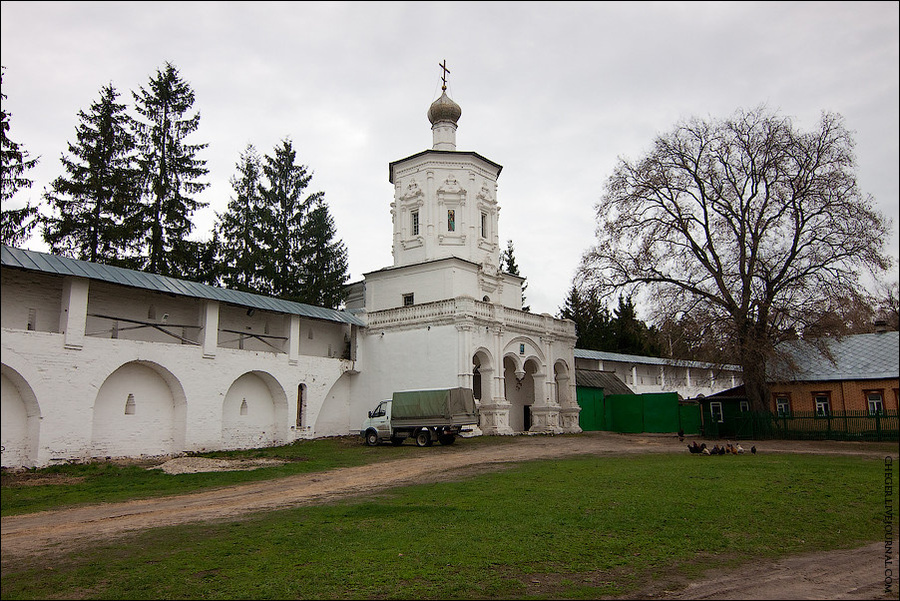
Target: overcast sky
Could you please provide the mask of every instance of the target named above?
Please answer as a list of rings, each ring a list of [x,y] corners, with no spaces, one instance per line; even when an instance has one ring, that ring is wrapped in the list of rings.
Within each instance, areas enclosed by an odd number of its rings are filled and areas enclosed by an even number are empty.
[[[686,117],[721,118],[764,103],[794,120],[800,130],[816,129],[823,110],[840,113],[856,136],[859,186],[893,222],[889,253],[898,257],[898,140],[899,4],[895,2],[623,2],[276,2],[2,2],[2,50],[4,109],[12,115],[9,136],[41,161],[29,174],[35,185],[16,197],[16,205],[39,201],[45,187],[63,172],[59,158],[75,135],[77,114],[99,98],[99,88],[111,82],[126,103],[168,60],[193,88],[202,120],[190,143],[205,143],[209,187],[200,197],[210,207],[195,215],[195,239],[205,239],[229,200],[235,164],[248,143],[267,155],[286,136],[292,140],[299,162],[314,172],[309,191],[323,190],[340,238],[347,246],[352,282],[393,263],[388,164],[432,147],[427,108],[440,94],[440,62],[448,66],[448,94],[462,107],[456,149],[475,152],[503,166],[498,189],[500,241],[512,240],[521,274],[527,278],[526,300],[534,312],[556,314],[563,305],[582,254],[595,240],[594,208],[618,157],[636,159],[646,152],[655,138]],[[34,237],[27,247],[46,250]]]

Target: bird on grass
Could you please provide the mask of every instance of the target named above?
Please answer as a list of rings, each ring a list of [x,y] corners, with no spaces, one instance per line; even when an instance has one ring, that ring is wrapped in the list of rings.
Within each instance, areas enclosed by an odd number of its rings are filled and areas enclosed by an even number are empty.
[[[757,449],[754,444],[754,446],[751,447],[751,452],[752,454],[756,454],[757,453]]]

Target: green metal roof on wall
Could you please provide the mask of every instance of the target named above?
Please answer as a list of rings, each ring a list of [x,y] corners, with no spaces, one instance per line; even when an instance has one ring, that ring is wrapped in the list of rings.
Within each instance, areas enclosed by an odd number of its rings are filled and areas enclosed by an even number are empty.
[[[360,326],[365,326],[365,322],[351,313],[240,291],[232,290],[155,274],[79,260],[2,245],[2,266],[10,267],[63,276],[72,276],[175,295],[216,301],[256,309]]]
[[[734,371],[740,370],[740,366],[725,364],[716,364],[705,362],[686,360],[661,358],[618,353],[603,351],[580,349],[576,348],[574,351],[574,357],[579,358],[614,362],[672,366],[681,367],[716,369],[726,369]]]

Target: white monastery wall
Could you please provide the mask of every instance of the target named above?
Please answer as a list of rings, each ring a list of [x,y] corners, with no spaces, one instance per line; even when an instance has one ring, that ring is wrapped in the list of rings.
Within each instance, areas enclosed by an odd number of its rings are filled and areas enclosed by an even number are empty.
[[[389,399],[395,391],[459,387],[459,350],[456,328],[452,325],[434,325],[429,328],[407,329],[386,329],[371,331],[360,338],[359,372],[354,381],[352,410],[354,419],[361,424],[366,415],[380,400]]]
[[[83,326],[95,325],[84,316],[87,311],[111,309],[110,316],[147,322],[147,301],[165,301],[156,307],[168,313],[168,326],[176,320],[197,323],[201,305],[217,313],[219,303],[106,285],[76,278],[70,297],[60,298],[69,285],[59,285],[62,278],[3,268],[2,319],[2,466],[42,466],[58,461],[107,457],[176,454],[180,452],[252,447],[286,443],[296,439],[345,434],[351,431],[347,406],[349,387],[343,375],[353,371],[353,362],[340,358],[350,325],[259,311],[248,317],[246,309],[226,311],[225,323],[245,332],[268,329],[288,334],[284,351],[241,349],[204,344],[203,328],[196,327],[198,343],[186,343],[150,327],[125,331],[126,321],[119,320],[118,338],[113,338],[114,328],[79,333],[72,326],[78,323],[76,299],[83,291],[87,296],[81,308]],[[48,317],[37,322],[47,330],[66,323],[70,331],[28,331],[26,321],[29,307]],[[142,331],[148,340],[128,340]],[[48,318],[55,306],[56,320]]]
[[[714,394],[738,386],[743,382],[740,367],[727,365],[718,365],[636,356],[614,353],[587,351],[582,350],[576,358],[576,367],[581,368],[614,372],[618,378],[637,394],[661,392],[676,392],[686,399]],[[583,355],[595,355],[595,357],[587,357]]]
[[[0,326],[13,328],[35,330],[47,332],[59,332],[60,303],[62,295],[62,280],[41,273],[31,272],[13,275],[4,269],[0,274]]]

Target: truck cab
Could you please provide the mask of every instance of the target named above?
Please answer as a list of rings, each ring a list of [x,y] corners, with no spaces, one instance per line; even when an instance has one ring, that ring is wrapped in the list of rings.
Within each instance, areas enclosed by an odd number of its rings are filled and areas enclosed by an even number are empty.
[[[367,444],[374,446],[378,441],[391,438],[391,400],[382,400],[374,409],[368,412],[368,417],[363,423],[361,430],[361,434],[366,438]],[[374,443],[368,439],[372,435],[373,429],[377,438]]]

